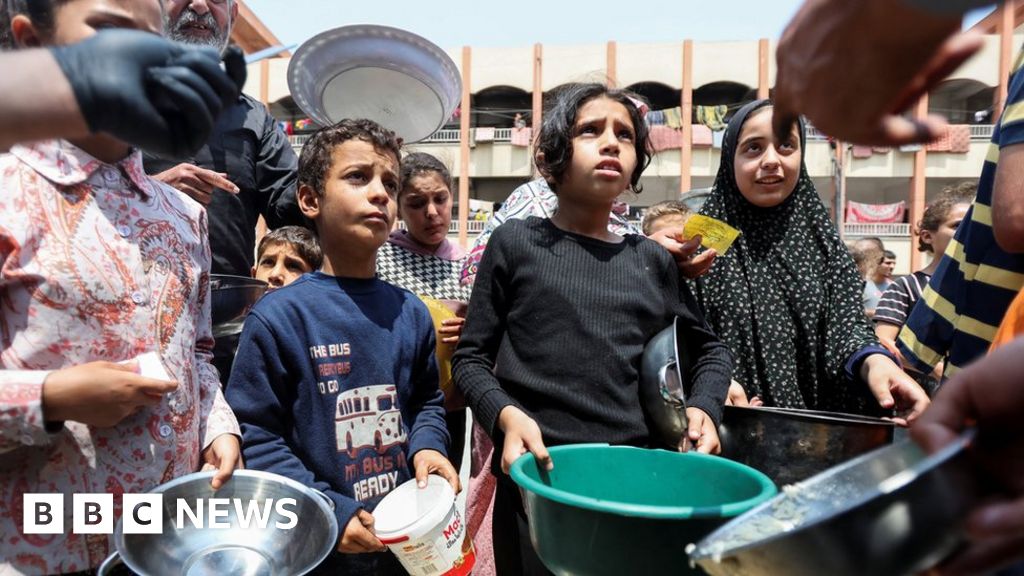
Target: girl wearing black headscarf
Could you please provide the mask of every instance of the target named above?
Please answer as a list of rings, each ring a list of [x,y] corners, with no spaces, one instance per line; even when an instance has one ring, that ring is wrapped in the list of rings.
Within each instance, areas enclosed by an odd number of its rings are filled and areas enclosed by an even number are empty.
[[[735,362],[734,377],[749,396],[759,396],[767,406],[863,413],[897,410],[898,422],[913,420],[928,404],[927,394],[901,370],[877,339],[861,305],[862,280],[816,192],[803,161],[805,139],[803,125],[796,126],[788,142],[775,141],[771,125],[771,102],[765,99],[742,107],[729,122],[723,142],[721,162],[712,193],[700,213],[724,221],[742,232],[727,254],[719,255],[711,270],[696,282],[697,295],[714,330],[731,348]]]

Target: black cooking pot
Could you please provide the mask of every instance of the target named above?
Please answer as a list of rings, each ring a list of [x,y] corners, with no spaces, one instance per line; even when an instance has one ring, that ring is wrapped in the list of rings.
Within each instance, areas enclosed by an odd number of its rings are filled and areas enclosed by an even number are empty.
[[[782,486],[803,480],[859,455],[892,443],[895,426],[892,422],[878,418],[851,414],[770,407],[748,407],[726,406],[719,432],[722,448],[722,456],[752,467],[768,475],[777,485]]]
[[[268,290],[268,284],[263,281],[248,277],[212,274],[210,278],[211,304],[211,319],[214,338],[240,333],[246,315],[251,307]]]

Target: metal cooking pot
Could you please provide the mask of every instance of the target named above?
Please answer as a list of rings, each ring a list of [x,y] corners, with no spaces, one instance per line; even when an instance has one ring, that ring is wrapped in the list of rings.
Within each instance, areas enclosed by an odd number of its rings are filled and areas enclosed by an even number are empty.
[[[661,331],[645,345],[641,361],[639,392],[642,405],[652,427],[652,439],[657,443],[669,449],[676,449],[679,440],[687,429],[686,407],[685,400],[687,395],[684,387],[682,357],[679,351],[679,320],[675,319],[672,325]]]
[[[899,576],[920,573],[948,555],[961,541],[963,521],[978,495],[967,450],[973,440],[973,431],[968,431],[947,447],[928,457],[909,439],[874,451],[816,476],[726,524],[697,544],[689,557],[711,575],[777,576],[848,576],[881,575]]]
[[[895,425],[891,422],[874,417],[808,410],[779,408],[726,406],[719,432],[722,448],[722,456],[742,463],[764,472],[778,485],[782,486],[803,480],[854,457],[892,443]]]
[[[113,575],[121,562],[141,576],[299,576],[312,570],[336,548],[338,537],[338,526],[331,501],[322,493],[279,475],[253,470],[236,470],[229,481],[214,493],[210,485],[214,472],[202,472],[188,475],[163,484],[150,492],[163,494],[162,534],[124,534],[122,517],[115,531],[116,551],[100,566],[99,576]],[[297,517],[297,524],[291,529],[277,528],[277,522],[288,524],[290,520],[272,505],[268,520],[262,528],[255,520],[245,526],[240,522],[233,502],[228,508],[228,516],[219,516],[219,522],[230,524],[230,528],[197,528],[185,514],[182,530],[177,528],[178,499],[183,499],[195,512],[198,500],[209,506],[210,498],[238,499],[244,511],[253,502],[261,508],[270,500],[295,499],[295,505],[287,509]]]
[[[248,277],[213,274],[210,277],[211,305],[211,321],[214,338],[237,334],[241,332],[245,317],[249,310],[268,289],[268,284],[263,281]]]
[[[462,89],[461,76],[454,62],[443,50],[426,39],[401,29],[375,25],[351,25],[325,31],[302,44],[291,58],[288,69],[288,86],[296,104],[320,126],[330,126],[346,118],[368,118],[393,131],[407,143],[417,142],[433,134],[449,120],[460,101]]]

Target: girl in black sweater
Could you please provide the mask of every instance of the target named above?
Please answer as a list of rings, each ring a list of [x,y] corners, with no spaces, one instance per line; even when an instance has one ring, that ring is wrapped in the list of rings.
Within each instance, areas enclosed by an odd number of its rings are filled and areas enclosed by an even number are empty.
[[[638,193],[641,174],[650,161],[647,129],[637,103],[626,92],[595,84],[576,84],[563,89],[544,121],[537,143],[536,165],[559,197],[559,209],[551,219],[512,220],[495,230],[480,265],[460,343],[453,359],[453,376],[481,425],[490,433],[501,455],[493,524],[495,559],[500,574],[545,573],[530,547],[518,492],[506,475],[512,462],[529,450],[549,469],[554,466],[544,445],[592,442],[646,446],[650,435],[639,400],[639,368],[644,345],[678,316],[685,325],[688,354],[693,360],[692,393],[688,400],[689,429],[679,445],[710,454],[719,451],[717,428],[732,372],[729,352],[708,327],[669,253],[656,243],[640,236],[619,237],[606,229],[613,200],[629,188]]]

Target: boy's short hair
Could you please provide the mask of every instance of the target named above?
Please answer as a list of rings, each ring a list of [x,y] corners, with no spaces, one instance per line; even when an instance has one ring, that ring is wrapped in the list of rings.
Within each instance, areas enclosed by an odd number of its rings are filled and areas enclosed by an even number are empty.
[[[267,247],[285,244],[290,245],[297,254],[311,269],[316,270],[321,267],[323,258],[322,251],[318,239],[312,231],[300,226],[285,226],[269,232],[261,238],[257,248],[257,264]]]
[[[883,254],[885,259],[889,259],[894,260],[896,259],[896,254],[893,252],[889,250],[884,250]]]
[[[400,165],[402,141],[394,132],[371,120],[365,119],[345,119],[334,125],[322,128],[313,133],[302,149],[298,164],[298,185],[306,185],[312,188],[318,195],[322,195],[326,177],[332,164],[332,156],[334,148],[349,140],[358,139],[370,143],[376,149],[393,154],[396,159],[396,164]]]
[[[641,224],[642,230],[645,236],[650,236],[654,222],[663,216],[676,215],[684,217],[689,216],[692,212],[684,202],[676,200],[669,200],[654,204],[645,211]]]

